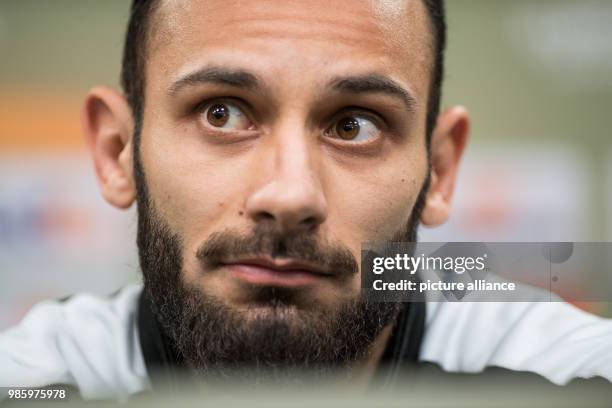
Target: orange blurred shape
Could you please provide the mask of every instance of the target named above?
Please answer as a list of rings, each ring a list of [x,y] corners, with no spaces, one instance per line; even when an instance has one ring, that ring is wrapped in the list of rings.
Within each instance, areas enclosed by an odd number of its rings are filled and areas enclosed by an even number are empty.
[[[79,114],[82,96],[75,92],[64,92],[60,90],[40,89],[8,89],[4,86],[0,94],[0,151],[9,150],[71,150],[84,148],[80,127]]]

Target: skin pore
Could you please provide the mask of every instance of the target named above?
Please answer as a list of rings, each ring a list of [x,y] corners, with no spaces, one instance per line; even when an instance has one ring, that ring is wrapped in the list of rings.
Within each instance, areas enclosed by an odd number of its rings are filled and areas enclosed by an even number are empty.
[[[147,49],[145,108],[137,159],[144,170],[149,210],[176,242],[181,256],[179,283],[217,302],[222,309],[231,311],[237,322],[287,322],[289,329],[314,317],[335,316],[340,308],[360,297],[360,273],[336,273],[340,268],[326,269],[323,261],[343,252],[358,261],[361,242],[394,240],[409,222],[428,174],[431,180],[419,220],[430,227],[446,221],[459,161],[467,139],[469,120],[464,108],[451,108],[440,116],[428,156],[425,132],[430,74],[433,59],[427,11],[420,0],[392,1],[314,1],[303,2],[272,0],[256,1],[162,1],[154,14]],[[118,208],[129,208],[137,198],[137,181],[134,177],[133,118],[123,95],[109,88],[95,88],[90,92],[83,108],[83,123],[104,197]],[[285,273],[252,266],[253,253],[238,260],[238,250],[227,251],[212,264],[203,261],[203,248],[210,248],[211,238],[221,234],[250,243],[255,236],[309,237],[310,241],[295,240],[288,248],[302,248],[296,242],[314,242],[321,259],[296,259],[280,240],[247,248],[253,252],[265,248],[265,261],[290,271]],[[391,332],[390,324],[376,334],[363,358],[354,365],[371,372],[380,358]],[[291,293],[280,307],[257,300],[268,287],[279,287],[278,293]],[[283,265],[284,261],[300,261],[301,265]],[[319,273],[299,273],[303,269],[314,269]]]

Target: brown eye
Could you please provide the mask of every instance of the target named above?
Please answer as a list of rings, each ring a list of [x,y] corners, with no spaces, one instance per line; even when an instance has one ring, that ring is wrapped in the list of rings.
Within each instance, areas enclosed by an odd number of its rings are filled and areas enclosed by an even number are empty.
[[[202,113],[202,120],[206,126],[225,131],[248,130],[252,129],[253,125],[248,118],[240,108],[234,104],[230,103],[214,103],[207,106],[207,107]]]
[[[208,110],[207,115],[207,119],[210,124],[216,127],[222,127],[228,122],[230,114],[229,110],[226,105],[220,104],[216,104],[211,106]]]
[[[354,142],[365,142],[380,136],[381,130],[370,120],[361,116],[349,116],[351,117],[346,117],[338,121],[332,128],[332,136],[344,140]]]
[[[338,135],[341,139],[347,140],[351,140],[355,138],[359,133],[360,129],[360,125],[357,119],[350,117],[351,118],[346,118],[339,121],[336,127],[336,131]]]

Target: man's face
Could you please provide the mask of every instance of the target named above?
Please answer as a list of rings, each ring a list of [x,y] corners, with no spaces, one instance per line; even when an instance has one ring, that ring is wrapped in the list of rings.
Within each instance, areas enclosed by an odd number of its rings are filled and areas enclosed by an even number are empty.
[[[407,223],[428,170],[425,135],[425,118],[432,60],[426,10],[420,0],[391,2],[319,1],[298,2],[276,1],[239,2],[211,0],[164,2],[154,16],[146,73],[145,110],[140,149],[149,195],[157,213],[182,240],[185,282],[194,285],[236,307],[249,306],[250,299],[242,284],[263,282],[298,287],[313,304],[330,304],[359,293],[359,274],[354,274],[350,280],[294,274],[267,276],[242,268],[219,268],[204,271],[196,255],[202,244],[214,234],[225,231],[248,234],[263,223],[287,233],[305,229],[320,242],[342,245],[358,259],[361,242],[391,239]],[[381,89],[378,78],[394,82],[414,99],[411,107],[401,94]]]
[[[421,1],[267,1],[247,2],[207,0],[163,2],[153,16],[147,56],[144,118],[137,162],[145,176],[140,186],[140,218],[156,228],[140,228],[139,241],[146,284],[150,269],[180,268],[180,284],[207,300],[209,311],[212,304],[230,314],[234,323],[285,321],[290,329],[298,321],[316,326],[315,320],[326,320],[318,334],[330,331],[337,319],[355,312],[360,293],[359,259],[361,242],[408,238],[417,220],[412,214],[428,172],[425,126],[430,74],[433,62],[427,13]],[[160,268],[150,259],[160,256],[159,249],[176,251],[181,260]]]

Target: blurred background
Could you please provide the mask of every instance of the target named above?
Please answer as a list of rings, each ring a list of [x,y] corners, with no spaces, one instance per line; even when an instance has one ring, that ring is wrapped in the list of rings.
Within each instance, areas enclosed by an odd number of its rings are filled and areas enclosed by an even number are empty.
[[[612,241],[612,133],[608,121],[612,113],[612,1],[511,0],[447,0],[449,33],[444,105],[463,104],[471,110],[473,121],[472,141],[463,162],[451,221],[442,228],[421,231],[421,241]],[[135,210],[122,212],[107,205],[100,195],[80,131],[79,108],[89,87],[99,84],[118,86],[121,51],[129,5],[126,0],[19,0],[0,0],[0,277],[0,330],[18,321],[35,302],[83,291],[106,294],[139,279],[135,242]],[[578,305],[601,315],[612,315],[610,303],[591,303]]]

